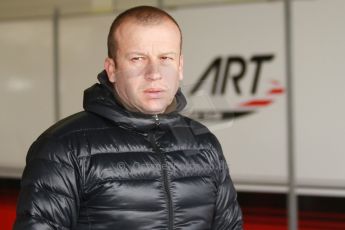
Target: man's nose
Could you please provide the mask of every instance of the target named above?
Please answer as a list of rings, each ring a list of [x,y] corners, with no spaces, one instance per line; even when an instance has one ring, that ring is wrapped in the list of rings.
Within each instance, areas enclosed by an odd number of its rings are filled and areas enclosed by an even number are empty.
[[[145,76],[146,79],[149,80],[153,81],[154,80],[158,80],[162,78],[162,75],[160,74],[159,67],[159,63],[158,63],[154,61],[149,61],[149,62],[146,67]]]

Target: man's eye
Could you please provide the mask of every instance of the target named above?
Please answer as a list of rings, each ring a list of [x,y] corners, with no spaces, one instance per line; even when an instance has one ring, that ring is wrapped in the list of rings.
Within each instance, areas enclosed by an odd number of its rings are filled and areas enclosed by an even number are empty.
[[[165,61],[172,60],[174,59],[171,57],[166,56],[162,56],[161,59],[161,60]]]
[[[145,58],[143,57],[139,57],[141,56],[137,57],[132,57],[131,60],[134,61],[141,61]]]

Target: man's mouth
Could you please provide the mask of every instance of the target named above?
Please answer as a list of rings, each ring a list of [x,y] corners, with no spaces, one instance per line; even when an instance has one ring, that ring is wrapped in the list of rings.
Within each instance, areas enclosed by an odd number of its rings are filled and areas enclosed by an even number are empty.
[[[146,95],[150,98],[152,99],[156,99],[161,98],[164,92],[164,90],[160,88],[150,88],[146,89],[143,91],[145,95]]]

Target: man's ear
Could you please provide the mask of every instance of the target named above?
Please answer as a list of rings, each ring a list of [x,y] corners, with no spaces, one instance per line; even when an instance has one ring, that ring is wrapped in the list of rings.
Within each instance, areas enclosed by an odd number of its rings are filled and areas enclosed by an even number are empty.
[[[179,79],[180,81],[183,80],[183,67],[184,63],[183,56],[181,53],[180,57],[179,66],[179,70],[178,68],[179,72]]]
[[[108,78],[111,83],[115,83],[116,79],[115,74],[115,64],[114,60],[108,57],[105,60],[104,64],[104,68],[107,73]]]

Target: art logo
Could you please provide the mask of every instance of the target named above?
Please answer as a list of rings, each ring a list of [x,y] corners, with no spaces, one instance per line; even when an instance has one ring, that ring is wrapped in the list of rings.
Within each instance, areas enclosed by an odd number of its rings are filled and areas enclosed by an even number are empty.
[[[271,106],[285,90],[280,81],[273,77],[267,77],[270,65],[274,63],[275,56],[272,54],[261,54],[255,55],[247,59],[241,56],[229,56],[224,58],[218,57],[214,58],[189,91],[188,89],[189,97],[192,102],[192,107],[188,116],[192,117],[199,120],[209,121],[216,120],[226,120],[245,116],[260,110],[261,108]]]

